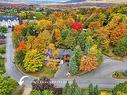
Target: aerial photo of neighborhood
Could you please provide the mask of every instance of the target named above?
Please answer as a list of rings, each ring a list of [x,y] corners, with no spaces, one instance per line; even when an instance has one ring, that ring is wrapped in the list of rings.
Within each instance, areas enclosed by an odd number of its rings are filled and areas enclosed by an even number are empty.
[[[127,95],[127,0],[0,0],[0,95]]]

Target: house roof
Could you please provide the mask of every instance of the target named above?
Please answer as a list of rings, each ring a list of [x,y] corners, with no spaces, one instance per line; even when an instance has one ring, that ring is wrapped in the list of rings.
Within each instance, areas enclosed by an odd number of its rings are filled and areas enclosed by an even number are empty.
[[[10,21],[17,20],[18,20],[18,17],[17,16],[5,15],[0,15],[0,21],[6,20],[4,21],[12,20]]]

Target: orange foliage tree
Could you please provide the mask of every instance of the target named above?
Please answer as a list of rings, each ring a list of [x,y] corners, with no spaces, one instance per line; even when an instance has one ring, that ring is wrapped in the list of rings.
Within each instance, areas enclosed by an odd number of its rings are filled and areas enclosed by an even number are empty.
[[[112,33],[111,31],[110,40],[112,43],[113,44],[114,44],[120,39],[124,36],[125,33],[127,33],[127,30],[126,23],[121,22],[113,31]]]
[[[16,48],[16,52],[18,52],[26,48],[26,45],[24,41],[20,41],[19,44],[18,48]]]
[[[48,32],[50,31],[46,30],[44,31],[38,35],[38,38],[37,36],[33,42],[32,47],[32,49],[35,49],[40,52],[44,53],[46,48],[48,47],[51,41],[52,35]]]
[[[95,22],[91,22],[88,27],[92,30],[97,29],[101,27],[101,23],[98,21],[93,21]]]
[[[61,33],[59,29],[54,29],[54,36],[56,41],[59,42],[61,39]]]
[[[27,27],[27,24],[20,24],[22,25],[17,25],[14,29],[12,37],[14,43],[16,48],[18,47],[19,43],[22,39],[22,36],[21,36],[24,28]]]
[[[83,71],[89,72],[95,69],[96,69],[97,65],[97,61],[96,57],[90,56],[84,56],[81,58],[80,65],[80,70]]]

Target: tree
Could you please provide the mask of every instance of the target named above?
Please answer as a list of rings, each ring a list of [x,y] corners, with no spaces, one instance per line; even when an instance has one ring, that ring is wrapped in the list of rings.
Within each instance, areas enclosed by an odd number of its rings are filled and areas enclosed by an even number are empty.
[[[49,45],[51,41],[52,35],[48,32],[50,31],[46,30],[44,31],[37,36],[34,40],[32,45],[32,49],[35,49],[40,52],[44,53],[45,52],[45,48],[46,50]]]
[[[62,40],[65,40],[70,31],[71,30],[64,30],[61,32]]]
[[[68,82],[68,80],[62,92],[62,95],[70,95],[71,91],[70,86]]]
[[[92,37],[90,36],[88,36],[85,41],[85,53],[88,54],[89,49],[94,45],[94,41]]]
[[[78,86],[78,84],[77,84],[75,79],[74,79],[72,84],[71,87],[71,91],[70,95],[80,95],[81,91],[80,93],[80,88]]]
[[[76,62],[74,58],[74,56],[72,56],[69,63],[69,69],[70,73],[75,75],[76,74],[78,73],[79,69],[79,67],[78,67]]]
[[[95,95],[94,92],[94,88],[92,84],[90,84],[89,87],[89,95]]]
[[[0,76],[0,95],[12,95],[16,88],[18,84],[17,83],[17,82],[9,77],[5,77],[1,75]]]
[[[99,89],[97,85],[94,87],[94,95],[99,95]]]
[[[15,63],[18,64],[23,64],[23,61],[25,57],[25,52],[23,50],[19,50],[21,51],[15,52],[14,57]]]
[[[30,95],[41,95],[42,93],[42,92],[37,90],[33,90],[33,92],[32,90]]]
[[[54,36],[56,41],[59,42],[61,39],[61,31],[58,29],[54,29]]]
[[[86,32],[84,31],[81,32],[78,37],[78,42],[82,50],[84,51],[87,45],[86,46],[87,40],[89,38],[86,38],[90,36],[91,38],[93,36],[93,32],[89,29],[87,29]]]
[[[44,19],[40,20],[37,22],[36,28],[39,33],[43,32],[45,30],[49,30],[51,27],[52,22],[48,20]]]
[[[41,93],[43,93],[43,95],[53,95],[53,92],[50,90],[45,90]]]
[[[88,54],[88,55],[93,56],[95,56],[97,59],[97,61],[100,65],[103,61],[103,57],[101,49],[98,49],[97,45],[94,45],[89,49]]]
[[[114,53],[119,56],[126,56],[127,54],[127,35],[124,36],[124,37],[119,40],[116,44],[114,48]]]
[[[74,49],[76,47],[77,43],[77,38],[79,33],[71,31],[70,33],[69,31],[69,33],[64,41],[64,43],[67,48]]]
[[[83,53],[79,45],[77,45],[74,50],[73,52],[73,56],[72,54],[69,64],[69,67],[70,71],[72,74],[76,74],[79,70],[80,60],[83,55]]]
[[[7,32],[7,28],[5,27],[0,27],[0,32],[4,33]]]
[[[71,28],[77,31],[77,32],[81,32],[81,31],[83,28],[83,24],[79,22],[73,22],[71,26]]]
[[[118,41],[126,34],[124,33],[127,33],[126,23],[121,22],[121,23],[117,25],[117,27],[113,30],[112,31],[110,35],[110,40],[114,46],[117,42]]]
[[[24,33],[22,32],[26,32],[22,30],[27,27],[27,24],[22,24],[20,25],[15,26],[12,37],[14,44],[15,48],[17,48],[19,44],[20,40],[21,42],[24,37],[22,34]]]
[[[80,65],[80,70],[88,72],[93,70],[96,69],[97,64],[97,60],[96,57],[90,56],[84,56],[81,58]]]
[[[43,55],[36,50],[30,50],[32,51],[27,51],[27,52],[23,61],[23,65],[24,69],[28,72],[35,72],[41,69],[42,66],[43,68],[44,64],[44,55]]]
[[[123,94],[119,94],[121,95],[124,94],[122,95],[126,94],[127,90],[127,82],[123,82],[125,83],[120,83],[113,88],[112,91],[112,95],[117,95],[118,94],[119,95],[118,93],[122,93]]]

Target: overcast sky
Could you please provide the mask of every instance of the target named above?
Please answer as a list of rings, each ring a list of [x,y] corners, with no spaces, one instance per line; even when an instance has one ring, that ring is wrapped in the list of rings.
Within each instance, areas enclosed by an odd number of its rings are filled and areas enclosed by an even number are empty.
[[[30,1],[35,2],[42,2],[40,1],[45,2],[66,2],[71,0],[2,0],[3,1],[13,1],[26,2],[32,2]],[[0,1],[1,1],[1,0],[0,0]]]

